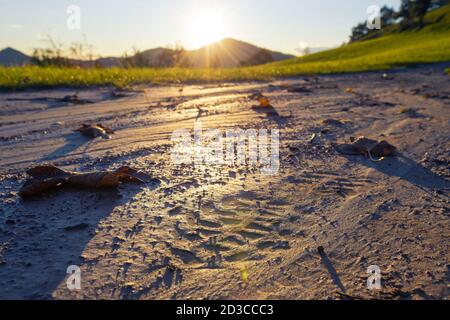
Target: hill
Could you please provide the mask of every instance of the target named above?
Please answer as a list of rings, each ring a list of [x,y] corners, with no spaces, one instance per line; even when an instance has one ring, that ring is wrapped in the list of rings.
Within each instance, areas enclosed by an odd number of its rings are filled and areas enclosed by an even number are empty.
[[[229,38],[191,51],[184,51],[181,58],[182,66],[186,66],[198,68],[216,67],[219,68],[230,68],[244,66],[250,66],[290,59],[296,57],[294,56],[258,47],[249,43]],[[139,67],[172,67],[177,64],[173,58],[177,51],[173,49],[159,47],[152,49],[146,50],[128,58],[128,62]],[[7,66],[20,66],[29,63],[32,58],[12,48],[8,48],[0,51],[0,65]],[[122,57],[103,57],[91,62],[71,59],[70,61],[75,65],[86,67],[92,66],[113,67],[119,67],[127,64],[127,61]]]
[[[19,66],[24,65],[30,62],[31,58],[26,55],[12,48],[8,47],[0,51],[0,65],[7,66]]]
[[[227,38],[215,43],[210,44],[196,50],[179,52],[181,56],[176,59],[180,61],[174,61],[174,57],[178,52],[173,49],[159,47],[141,52],[130,58],[134,61],[137,66],[158,67],[170,67],[178,64],[185,67],[202,68],[233,68],[243,66],[250,66],[286,60],[294,58],[295,56],[258,47],[249,43],[237,40],[231,38]],[[124,62],[122,58],[108,58],[107,60],[103,59],[97,60],[97,64],[107,67],[114,66],[120,66]]]
[[[420,63],[428,63],[450,61],[450,4],[443,7],[429,12],[425,18],[425,26],[420,29],[416,29],[400,32],[395,24],[387,30],[381,30],[379,35],[370,39],[351,43],[338,48],[291,60],[267,65],[265,68],[274,68],[285,75],[291,75],[309,73],[322,73],[353,72],[384,69]]]
[[[264,49],[248,43],[230,38],[214,43],[206,46],[197,50],[191,51],[188,54],[188,58],[192,66],[198,68],[218,67],[227,68],[262,64],[270,62],[286,60],[294,58],[294,56]]]

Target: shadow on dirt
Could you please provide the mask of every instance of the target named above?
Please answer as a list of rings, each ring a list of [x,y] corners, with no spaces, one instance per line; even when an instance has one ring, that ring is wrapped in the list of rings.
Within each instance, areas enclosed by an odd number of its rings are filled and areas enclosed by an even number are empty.
[[[390,157],[380,162],[374,162],[364,157],[358,156],[345,156],[349,161],[358,163],[365,166],[376,170],[386,175],[399,178],[412,184],[424,189],[441,190],[450,189],[450,181],[447,180],[435,174],[431,171],[406,156],[400,154],[394,157]]]
[[[336,270],[333,265],[333,264],[326,253],[325,253],[321,255],[322,263],[324,264],[328,271],[330,275],[333,280],[334,284],[339,288],[342,293],[344,293],[347,291],[346,290],[340,279],[340,278]]]
[[[118,190],[88,190],[70,189],[57,191],[35,200],[23,201],[18,204],[13,225],[9,226],[8,231],[12,236],[2,256],[4,263],[0,265],[0,299],[52,299],[52,294],[59,285],[64,282],[67,276],[67,268],[72,265],[80,266],[84,263],[82,255],[88,243],[95,235],[95,231],[101,221],[111,215],[117,207],[126,205],[143,189],[138,185],[127,185]]]
[[[83,147],[85,148],[79,153],[84,153],[87,148],[90,144],[92,140],[82,136],[78,133],[68,134],[63,136],[66,141],[66,144],[56,150],[45,156],[39,160],[44,162],[48,161],[52,161],[62,157],[68,155],[77,150]]]

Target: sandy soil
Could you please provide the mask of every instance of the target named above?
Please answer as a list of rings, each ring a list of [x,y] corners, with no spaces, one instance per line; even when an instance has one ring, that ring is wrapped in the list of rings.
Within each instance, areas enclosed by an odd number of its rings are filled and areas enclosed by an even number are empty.
[[[0,299],[53,299],[339,299],[352,298],[417,299],[446,299],[450,297],[449,224],[450,77],[444,75],[442,66],[428,66],[391,73],[392,80],[384,80],[379,73],[310,77],[274,82],[199,86],[149,87],[120,98],[111,96],[111,89],[80,90],[79,96],[85,103],[75,105],[57,100],[74,90],[33,91],[0,94]],[[281,168],[276,176],[262,176],[257,168],[214,165],[178,166],[171,162],[171,133],[181,127],[193,130],[195,119],[201,119],[204,128],[280,128]],[[66,169],[86,171],[117,168],[126,164],[148,172],[161,181],[160,185],[122,185],[118,191],[61,190],[30,201],[22,201],[16,193],[26,178],[24,171],[36,163],[52,163]],[[361,135],[387,141],[398,147],[398,156],[373,163],[364,157],[340,155],[332,145]],[[109,139],[86,140],[74,131],[82,122],[102,122],[118,131]],[[275,117],[251,110],[255,102],[247,97],[256,92],[263,92],[281,116]],[[68,265],[80,265],[82,273],[82,291],[69,291],[66,286]],[[382,272],[382,291],[367,290],[367,267],[378,264]],[[306,87],[311,92],[289,93],[286,86]],[[343,125],[323,124],[323,119],[340,119]],[[242,280],[242,270],[248,272],[248,282]],[[323,246],[326,254],[318,255],[318,246]]]

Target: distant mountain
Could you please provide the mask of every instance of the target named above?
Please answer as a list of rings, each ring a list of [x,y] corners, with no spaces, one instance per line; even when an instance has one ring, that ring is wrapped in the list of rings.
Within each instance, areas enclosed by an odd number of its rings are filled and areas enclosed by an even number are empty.
[[[248,43],[230,38],[228,38],[218,42],[208,45],[197,50],[191,51],[188,54],[189,59],[193,67],[201,68],[206,67],[217,67],[230,68],[245,65],[254,65],[277,61],[285,60],[295,58],[295,56],[267,50]]]
[[[160,47],[158,48],[151,49],[141,52],[141,59],[150,67],[169,67],[173,66],[174,60],[173,62],[173,57],[175,53],[175,50]]]
[[[31,58],[23,53],[12,48],[8,47],[0,51],[0,65],[5,66],[19,66],[24,65],[30,62]]]
[[[157,48],[144,51],[130,58],[133,64],[138,66],[161,67],[170,67],[176,65],[187,67],[200,68],[215,67],[230,68],[234,67],[255,65],[295,58],[295,56],[282,53],[261,48],[245,42],[229,38],[212,44],[208,45],[196,50],[188,50],[181,53],[179,57],[173,58],[177,53],[175,50],[166,48]],[[97,64],[107,67],[127,64],[123,58],[104,58],[97,60]]]
[[[172,49],[159,47],[141,52],[133,56],[127,58],[119,57],[108,57],[100,58],[92,62],[74,60],[70,60],[73,64],[83,66],[90,66],[95,65],[105,67],[115,67],[127,65],[142,67],[170,67],[176,65],[186,67],[200,68],[215,67],[230,68],[235,67],[256,65],[295,58],[295,56],[265,49],[256,46],[245,42],[228,38],[215,43],[208,45],[196,50],[180,52]],[[20,52],[10,48],[0,51],[0,65],[10,66],[15,65],[22,65],[30,62],[31,58]]]

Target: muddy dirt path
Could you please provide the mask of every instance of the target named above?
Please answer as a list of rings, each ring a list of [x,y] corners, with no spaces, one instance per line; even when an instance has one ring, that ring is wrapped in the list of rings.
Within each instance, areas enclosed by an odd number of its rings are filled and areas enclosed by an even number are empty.
[[[138,92],[127,92],[122,98],[112,97],[110,89],[81,90],[77,95],[88,102],[81,104],[66,103],[54,99],[75,93],[69,90],[0,94],[0,298],[63,299],[230,299],[241,298],[264,299],[338,299],[347,297],[410,299],[449,298],[449,222],[450,78],[438,67],[422,67],[393,73],[391,80],[384,79],[381,73],[309,77],[266,83],[173,87],[150,87]],[[201,121],[203,129],[263,129],[280,131],[280,170],[273,176],[262,175],[259,167],[214,164],[176,165],[171,158],[173,132],[182,128],[193,131],[195,120]],[[68,190],[55,192],[31,201],[20,201],[17,192],[25,178],[24,170],[37,163],[52,163],[67,169],[82,171],[113,169],[127,165],[143,170],[160,180],[160,185],[125,185],[116,191]],[[375,163],[363,157],[339,155],[333,145],[362,135],[398,146],[399,156]],[[101,122],[117,131],[110,139],[86,139],[72,131],[84,122]],[[68,265],[81,266],[82,291],[69,291],[66,285]],[[248,97],[259,91],[268,97],[279,116],[251,109],[258,103]],[[378,265],[382,273],[382,291],[367,290],[367,267]],[[319,246],[324,248],[325,254],[316,253]]]

